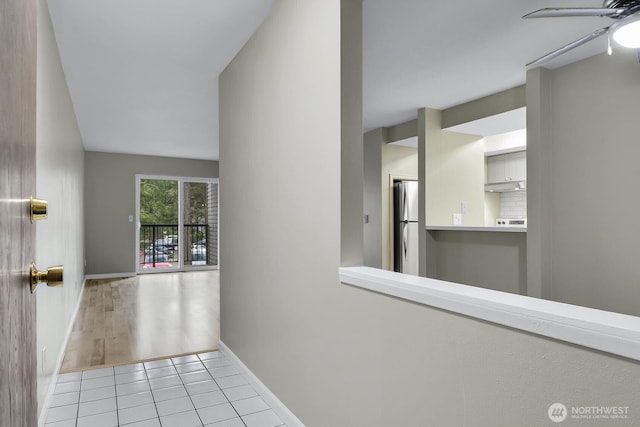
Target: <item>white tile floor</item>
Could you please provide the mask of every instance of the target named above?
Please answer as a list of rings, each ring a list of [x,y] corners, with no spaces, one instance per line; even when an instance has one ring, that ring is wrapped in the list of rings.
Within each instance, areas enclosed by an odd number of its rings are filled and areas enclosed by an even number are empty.
[[[201,354],[60,375],[46,413],[45,427],[113,427],[117,426],[140,427],[193,427],[197,426],[216,427],[269,427],[284,426],[282,421],[240,373],[239,368],[217,351]]]

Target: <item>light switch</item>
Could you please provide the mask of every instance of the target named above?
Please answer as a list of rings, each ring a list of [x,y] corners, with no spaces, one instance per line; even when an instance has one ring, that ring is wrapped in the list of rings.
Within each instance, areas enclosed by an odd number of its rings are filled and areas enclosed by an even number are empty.
[[[453,225],[462,225],[462,214],[460,213],[454,213],[453,216]]]
[[[128,222],[133,222],[134,218],[133,215],[129,215],[128,220],[130,221]]]
[[[467,213],[467,202],[463,201],[462,201],[460,205],[461,206],[460,213],[464,215],[465,214]]]

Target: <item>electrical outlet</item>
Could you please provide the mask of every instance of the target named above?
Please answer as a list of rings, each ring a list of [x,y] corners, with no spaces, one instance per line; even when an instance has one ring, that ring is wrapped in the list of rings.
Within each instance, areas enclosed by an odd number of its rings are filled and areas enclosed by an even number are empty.
[[[460,213],[454,213],[453,216],[453,225],[462,225],[462,214]]]
[[[128,220],[129,222],[133,222],[134,220],[134,219],[133,215],[129,215]]]

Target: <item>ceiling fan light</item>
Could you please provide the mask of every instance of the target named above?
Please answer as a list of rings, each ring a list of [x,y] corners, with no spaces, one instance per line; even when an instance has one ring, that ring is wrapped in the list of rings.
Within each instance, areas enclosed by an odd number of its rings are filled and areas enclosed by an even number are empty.
[[[615,42],[623,47],[632,48],[640,48],[640,16],[632,16],[633,19],[629,20],[625,19],[617,23],[612,26],[612,37]]]

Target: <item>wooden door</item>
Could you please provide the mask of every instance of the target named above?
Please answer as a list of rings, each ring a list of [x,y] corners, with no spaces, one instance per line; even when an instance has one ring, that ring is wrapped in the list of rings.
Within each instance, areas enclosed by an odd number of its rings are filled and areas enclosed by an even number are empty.
[[[28,270],[34,255],[35,226],[29,221],[29,198],[35,190],[35,158],[36,52],[37,0],[1,0],[0,5],[0,426],[37,426],[35,297],[30,293]]]

